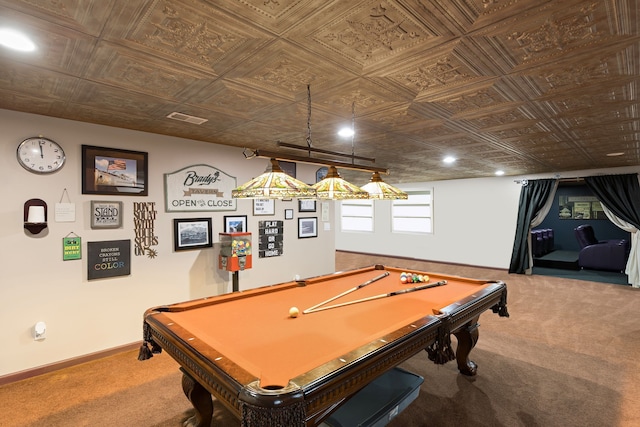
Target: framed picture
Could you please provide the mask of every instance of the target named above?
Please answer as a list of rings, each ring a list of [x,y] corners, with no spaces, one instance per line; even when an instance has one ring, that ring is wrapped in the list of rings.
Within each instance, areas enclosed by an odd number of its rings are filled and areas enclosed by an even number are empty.
[[[224,233],[243,232],[247,232],[247,216],[224,216]]]
[[[253,215],[275,215],[275,199],[253,199]]]
[[[291,162],[279,160],[278,162],[281,169],[288,175],[294,178],[296,178],[296,164],[295,162]]]
[[[121,228],[123,219],[123,206],[122,202],[116,201],[91,201],[91,223],[90,225],[92,229],[106,229]]]
[[[82,194],[124,195],[143,196],[148,196],[148,153],[142,152],[82,145]]]
[[[190,218],[186,219],[174,219],[174,250],[176,251],[196,249],[212,247],[212,222],[211,218]]]
[[[298,218],[298,238],[306,238],[317,237],[317,217],[307,217],[303,218]]]
[[[318,169],[317,170],[315,176],[316,174],[316,183],[317,183],[321,181],[325,178],[328,173],[328,167],[325,166]]]
[[[301,212],[316,212],[316,200],[314,199],[300,199],[299,202],[298,211]]]
[[[293,209],[286,209],[285,208],[284,213],[285,220],[289,220],[293,219],[294,211]]]

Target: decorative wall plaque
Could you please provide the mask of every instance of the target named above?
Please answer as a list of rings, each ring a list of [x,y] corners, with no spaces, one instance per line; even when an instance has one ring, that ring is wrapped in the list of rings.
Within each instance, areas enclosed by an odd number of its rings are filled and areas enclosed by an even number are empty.
[[[189,166],[174,172],[165,174],[165,211],[170,212],[192,212],[215,211],[236,211],[236,199],[232,198],[231,191],[237,187],[236,177],[231,176],[216,168],[211,166],[201,164]]]

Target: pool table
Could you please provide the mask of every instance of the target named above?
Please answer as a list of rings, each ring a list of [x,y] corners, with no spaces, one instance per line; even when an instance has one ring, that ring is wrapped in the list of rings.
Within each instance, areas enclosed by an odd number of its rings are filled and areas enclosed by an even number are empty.
[[[196,410],[190,425],[209,427],[212,419],[213,396],[239,418],[242,426],[316,426],[365,386],[387,371],[425,349],[432,362],[441,363],[456,359],[460,373],[475,376],[476,366],[468,357],[478,338],[478,317],[488,309],[502,316],[508,316],[505,283],[375,265],[368,267],[217,296],[152,308],[145,312],[143,328],[144,341],[139,358],[143,360],[164,350],[180,364],[183,375],[183,390]],[[400,276],[404,272],[429,276],[425,283],[403,283]],[[398,293],[439,282],[440,286]],[[290,316],[290,308],[296,306],[300,313],[297,317]],[[451,333],[457,337],[456,352],[452,350]],[[318,311],[304,312],[325,301],[331,301],[318,307]]]

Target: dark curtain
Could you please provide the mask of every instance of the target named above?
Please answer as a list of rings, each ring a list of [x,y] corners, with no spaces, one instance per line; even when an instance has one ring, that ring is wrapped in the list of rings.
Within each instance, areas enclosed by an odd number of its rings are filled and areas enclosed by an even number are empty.
[[[526,270],[530,267],[528,240],[532,221],[543,208],[547,202],[549,198],[553,196],[556,183],[556,179],[544,179],[542,180],[529,180],[526,185],[522,186],[520,197],[515,239],[509,269],[509,273],[524,274]]]
[[[597,198],[617,217],[627,222],[640,229],[640,186],[637,174],[625,174],[621,175],[590,176],[584,178],[587,185]]]

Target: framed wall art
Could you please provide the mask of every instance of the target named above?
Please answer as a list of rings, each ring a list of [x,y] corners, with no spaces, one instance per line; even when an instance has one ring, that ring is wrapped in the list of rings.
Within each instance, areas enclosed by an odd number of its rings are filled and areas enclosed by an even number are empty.
[[[264,215],[275,215],[275,199],[253,199],[253,216]]]
[[[148,196],[148,154],[143,152],[82,145],[82,194],[124,195],[141,196]]]
[[[321,181],[325,178],[328,173],[328,167],[324,166],[316,170],[316,183],[320,182]]]
[[[289,220],[293,219],[294,215],[294,210],[292,209],[285,209],[284,212],[284,216],[285,220]]]
[[[111,241],[105,241],[87,242],[88,261],[87,262],[88,280],[91,280],[112,277],[130,275],[131,271],[131,240],[113,240]]]
[[[224,216],[224,233],[243,232],[247,232],[247,215],[239,215],[241,216],[235,215],[237,216]]]
[[[177,251],[197,249],[212,247],[212,222],[211,218],[190,218],[186,219],[174,219],[174,250]]]
[[[296,178],[296,163],[292,162],[285,161],[279,160],[278,162],[281,169],[288,175],[294,178]]]
[[[298,211],[301,212],[316,212],[316,200],[314,199],[299,199]]]
[[[121,228],[123,219],[123,203],[118,201],[91,201],[91,225],[90,223],[92,229],[106,229]]]
[[[308,238],[317,237],[317,217],[305,217],[298,219],[298,238]]]

